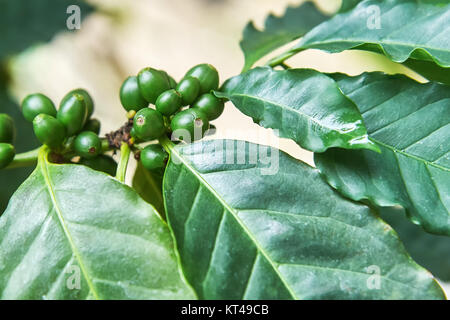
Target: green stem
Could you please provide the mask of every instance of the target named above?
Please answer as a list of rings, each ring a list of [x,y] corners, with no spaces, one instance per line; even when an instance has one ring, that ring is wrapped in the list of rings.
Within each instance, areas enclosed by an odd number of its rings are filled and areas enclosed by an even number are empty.
[[[24,167],[34,166],[37,164],[37,160],[40,148],[38,148],[27,152],[16,154],[13,161],[6,167],[6,169],[10,169]]]
[[[159,141],[160,143],[166,151],[167,153],[171,154],[171,150],[173,149],[174,145],[174,144],[168,137],[164,136],[159,139]]]
[[[125,178],[131,150],[128,144],[124,142],[123,141],[120,150],[121,153],[119,162],[116,174],[116,179],[123,183],[125,182]]]
[[[284,62],[279,65],[286,70],[290,69],[291,67],[285,63]]]
[[[300,52],[301,51],[295,51],[292,50],[285,52],[274,58],[269,61],[266,65],[266,66],[275,67],[281,65],[283,65],[284,61],[290,58]]]
[[[102,154],[103,153],[104,153],[108,151],[112,150],[112,149],[109,144],[109,142],[106,138],[102,138],[101,141]]]

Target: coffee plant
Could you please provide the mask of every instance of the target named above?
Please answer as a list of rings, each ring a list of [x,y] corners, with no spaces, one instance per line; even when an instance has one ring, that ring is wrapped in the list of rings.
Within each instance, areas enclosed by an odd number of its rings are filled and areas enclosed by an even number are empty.
[[[282,17],[270,15],[261,31],[250,22],[244,30],[241,46],[246,60],[241,74],[221,82],[215,66],[205,63],[194,66],[178,81],[156,67],[147,67],[125,79],[117,95],[124,109],[123,124],[116,130],[100,137],[101,119],[93,118],[95,103],[86,89],[72,89],[59,103],[38,92],[25,96],[20,107],[24,119],[32,124],[35,138],[43,145],[32,151],[16,152],[14,146],[16,131],[13,118],[4,113],[0,114],[0,168],[4,170],[31,166],[35,168],[11,198],[0,220],[0,298],[5,299],[445,299],[445,294],[435,278],[450,281],[450,36],[450,2],[409,0],[344,0],[341,9],[332,16],[322,13],[311,2],[288,8]],[[286,60],[307,48],[333,53],[351,50],[373,51],[416,72],[429,81],[422,83],[404,75],[367,72],[356,76],[290,67]],[[238,140],[202,139],[216,132],[211,122],[220,117],[227,101],[260,125],[314,153],[314,168],[275,148]],[[298,41],[286,51],[269,59],[265,65],[254,67],[257,61],[292,41]],[[130,187],[124,182],[131,155],[139,161]]]

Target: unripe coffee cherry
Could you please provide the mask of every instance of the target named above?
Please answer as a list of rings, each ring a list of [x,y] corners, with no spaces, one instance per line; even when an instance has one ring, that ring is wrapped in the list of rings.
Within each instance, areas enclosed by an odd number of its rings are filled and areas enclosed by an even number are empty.
[[[69,137],[81,131],[85,124],[87,119],[88,113],[84,97],[80,94],[74,93],[69,96],[64,98],[61,102],[59,109],[57,113],[57,118],[66,128],[66,132]]]
[[[192,104],[197,98],[200,92],[200,83],[198,79],[193,77],[188,76],[181,80],[175,89],[181,94],[182,100],[183,107]]]
[[[15,137],[16,131],[14,123],[14,121],[9,115],[4,113],[0,113],[0,143],[13,143]]]
[[[144,108],[137,112],[134,118],[133,123],[132,136],[145,141],[156,139],[163,135],[165,131],[164,120],[162,114],[155,110],[150,108]]]
[[[46,114],[51,116],[56,117],[57,112],[54,103],[46,96],[37,92],[36,94],[31,94],[25,97],[21,105],[22,113],[24,117],[27,121],[32,122],[37,115],[42,114]]]
[[[200,89],[201,87],[200,93],[208,93],[212,90],[217,90],[219,83],[219,75],[215,67],[209,64],[200,64],[193,67],[186,73],[185,77],[191,76],[198,79],[200,83]]]
[[[217,119],[224,111],[224,104],[223,100],[217,97],[211,93],[207,93],[200,96],[191,107],[196,108],[204,112],[210,121]]]
[[[46,145],[51,148],[57,148],[62,144],[66,137],[66,129],[64,125],[57,119],[49,115],[45,114],[40,114],[35,117],[33,121],[33,129],[35,134],[37,138],[41,143]]]
[[[138,80],[136,76],[129,76],[123,83],[120,89],[120,100],[122,105],[127,112],[133,110],[137,111],[146,107],[148,107],[148,102],[144,98],[140,92],[138,84]]]
[[[0,169],[2,169],[8,166],[13,160],[15,156],[15,151],[14,146],[8,143],[0,143]]]
[[[163,92],[158,98],[155,105],[157,111],[166,116],[169,116],[177,112],[182,106],[182,98],[180,94],[174,89],[170,89],[170,90]]]
[[[163,149],[161,145],[155,144],[146,146],[141,152],[140,155],[140,159],[143,166],[148,170],[154,170],[164,168],[168,160],[168,156],[167,152]]]
[[[143,97],[150,103],[155,104],[156,101],[160,94],[167,90],[171,89],[170,81],[166,74],[158,70],[151,68],[144,68],[139,72],[138,77],[138,83],[140,91]]]
[[[102,146],[101,141],[97,134],[90,131],[84,131],[79,134],[76,138],[74,142],[74,148],[76,153],[80,156],[88,159],[97,157],[102,151]]]
[[[206,115],[201,111],[194,108],[190,108],[182,111],[176,114],[173,118],[171,122],[171,128],[174,133],[178,139],[190,142],[201,139],[208,128],[209,130],[209,121]],[[188,136],[184,135],[188,134]]]

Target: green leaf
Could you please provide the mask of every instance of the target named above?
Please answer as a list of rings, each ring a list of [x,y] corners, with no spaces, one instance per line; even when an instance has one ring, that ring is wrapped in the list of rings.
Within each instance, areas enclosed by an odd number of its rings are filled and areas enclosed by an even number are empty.
[[[333,79],[319,72],[308,69],[292,69],[280,71],[267,67],[259,67],[228,80],[216,95],[231,100],[236,107],[246,115],[252,117],[254,122],[265,128],[277,129],[279,136],[292,139],[301,146],[306,149],[317,152],[322,152],[332,147],[337,147],[353,149],[365,148],[373,150],[378,150],[369,139],[362,118],[353,102],[344,96]]]
[[[404,65],[408,67],[416,72],[428,80],[433,81],[440,82],[444,84],[450,85],[450,72],[448,68],[442,68],[437,65],[433,62],[421,60],[409,59],[404,62]]]
[[[163,172],[151,172],[143,167],[139,161],[132,183],[133,189],[147,202],[154,206],[158,213],[164,216],[165,211],[164,207],[164,203],[162,193],[162,188]]]
[[[329,18],[318,10],[314,4],[310,2],[306,2],[297,7],[287,7],[285,14],[281,17],[277,17],[271,14],[266,18],[264,29],[261,31],[255,28],[253,22],[248,23],[243,32],[243,38],[240,45],[245,57],[245,63],[243,71],[247,71],[260,59],[269,53],[278,48],[304,35],[315,26]]]
[[[83,19],[92,11],[92,7],[83,1],[77,0],[41,0],[37,1],[21,0],[0,0],[0,33],[2,37],[0,44],[0,61],[8,56],[19,52],[36,43],[48,41],[59,31],[68,30],[66,22],[72,13],[66,13],[67,8],[72,5],[76,5],[80,8],[81,18]]]
[[[418,72],[424,69],[416,65],[415,60],[432,62],[428,65],[435,64],[435,68],[441,68],[445,79],[450,78],[450,44],[446,30],[450,28],[450,1],[385,0],[367,0],[362,2],[352,10],[338,14],[331,19],[321,24],[305,35],[298,45],[291,50],[292,53],[312,48],[324,50],[333,53],[351,49],[374,51],[385,55],[394,62],[404,63]],[[434,74],[426,73],[423,75],[430,78]]]
[[[422,225],[427,232],[450,235],[450,144],[450,87],[434,83],[420,84],[404,76],[390,76],[379,73],[367,73],[356,77],[350,77],[340,74],[333,75],[343,92],[355,102],[362,114],[371,139],[382,150],[381,154],[362,151],[344,151],[336,149],[330,150],[323,154],[315,154],[316,165],[325,176],[328,182],[346,196],[356,200],[366,199],[379,206],[387,206],[400,205],[407,209],[408,214],[414,222]]]
[[[362,1],[364,0],[342,0],[342,2],[341,6],[339,10],[339,12],[344,12],[348,11],[352,9]]]
[[[368,207],[342,198],[320,178],[318,171],[275,149],[239,141],[227,140],[214,140],[176,147],[163,143],[172,154],[164,178],[164,194],[169,224],[174,233],[185,276],[202,299],[444,299],[444,294],[430,274],[411,260],[391,228],[375,216]],[[372,289],[373,270],[380,270],[379,289]]]
[[[405,216],[404,208],[379,208],[379,213],[381,218],[394,228],[409,253],[416,262],[426,268],[435,276],[444,281],[450,281],[450,238],[446,236],[433,235],[425,232],[418,226],[409,222]]]
[[[152,207],[145,202],[130,188],[107,175],[79,165],[55,165],[46,160],[46,152],[44,148],[40,155],[38,167],[14,195],[5,213],[0,219],[0,299],[189,299],[194,297],[193,293],[181,278],[171,236],[167,227]]]

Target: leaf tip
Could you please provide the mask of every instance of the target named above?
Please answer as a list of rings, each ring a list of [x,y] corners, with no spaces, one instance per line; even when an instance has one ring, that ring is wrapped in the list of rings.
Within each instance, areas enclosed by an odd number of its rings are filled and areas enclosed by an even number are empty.
[[[377,153],[381,154],[381,150],[378,145],[371,140],[367,134],[364,135],[356,138],[355,138],[349,141],[349,143],[352,148],[359,149],[365,149],[373,151]]]

